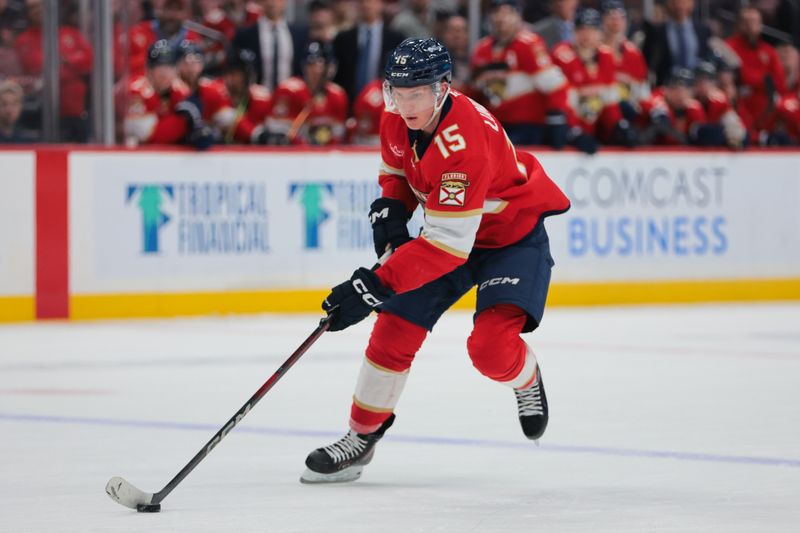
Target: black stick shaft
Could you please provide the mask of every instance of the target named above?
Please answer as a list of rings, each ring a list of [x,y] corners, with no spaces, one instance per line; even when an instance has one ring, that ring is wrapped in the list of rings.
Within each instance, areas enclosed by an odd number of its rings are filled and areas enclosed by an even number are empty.
[[[330,326],[331,317],[330,315],[321,321],[319,325],[297,349],[236,413],[162,490],[154,494],[151,503],[156,504],[161,502],[213,449],[242,419],[306,352]]]

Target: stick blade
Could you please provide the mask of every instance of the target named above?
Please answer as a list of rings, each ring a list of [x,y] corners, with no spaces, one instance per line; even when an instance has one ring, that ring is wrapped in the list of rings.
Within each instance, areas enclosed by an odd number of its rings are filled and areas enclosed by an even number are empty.
[[[150,506],[154,494],[143,492],[122,478],[115,476],[110,479],[107,484],[105,490],[111,499],[123,506],[133,509],[137,509],[141,506]]]

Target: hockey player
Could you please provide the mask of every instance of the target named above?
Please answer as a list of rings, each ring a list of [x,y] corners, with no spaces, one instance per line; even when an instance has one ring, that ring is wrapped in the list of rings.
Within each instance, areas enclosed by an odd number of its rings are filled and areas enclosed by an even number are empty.
[[[725,41],[733,49],[740,58],[738,111],[749,131],[751,141],[760,144],[768,144],[770,127],[775,118],[775,107],[780,96],[786,93],[784,70],[774,48],[761,38],[763,25],[760,11],[753,5],[742,7],[739,12],[737,33]]]
[[[515,390],[522,431],[530,440],[542,437],[548,421],[548,406],[535,354],[519,335],[536,329],[542,318],[552,263],[543,218],[566,211],[570,202],[545,173],[534,155],[516,151],[497,119],[482,106],[450,88],[451,62],[446,48],[434,39],[407,39],[389,57],[385,71],[384,92],[387,109],[381,123],[381,196],[370,208],[376,254],[394,248],[394,253],[375,271],[360,267],[349,280],[333,288],[321,306],[331,315],[331,331],[342,330],[365,319],[374,308],[382,311],[375,322],[353,399],[349,431],[341,440],[310,453],[301,482],[355,481],[374,454],[374,446],[395,420],[394,412],[414,357],[441,314],[473,286],[478,286],[474,327],[466,345],[470,358],[480,373]],[[425,222],[420,237],[411,240],[405,223],[420,203],[425,211]]]
[[[254,54],[248,50],[242,50],[237,53],[231,54],[226,64],[224,76],[225,85],[235,110],[235,117],[233,126],[226,137],[226,141],[248,144],[262,144],[266,143],[265,123],[271,111],[272,99],[271,95],[266,88],[255,83]]]
[[[353,107],[353,116],[347,122],[350,143],[360,145],[371,145],[376,146],[380,144],[380,120],[385,106],[383,98],[383,79],[378,79],[366,84],[355,100]]]
[[[575,19],[575,43],[563,41],[552,49],[553,63],[560,67],[570,83],[569,100],[572,115],[582,131],[596,139],[613,144],[632,146],[637,143],[637,136],[629,121],[623,118],[619,104],[620,96],[616,86],[614,57],[611,49],[602,44],[601,19],[599,12],[590,8],[579,10]]]
[[[167,41],[158,41],[150,47],[147,57],[147,74],[133,79],[128,86],[127,111],[124,120],[124,134],[128,145],[134,146],[140,144],[176,144],[183,143],[190,131],[192,124],[188,113],[179,111],[178,107],[190,94],[188,87],[178,79],[176,69],[176,52]]]
[[[330,45],[315,41],[308,44],[303,63],[303,78],[292,77],[280,83],[275,91],[271,115],[267,122],[267,128],[274,144],[300,144],[323,145],[339,144],[344,140],[345,126],[348,110],[348,102],[346,93],[340,86],[330,81],[335,71],[335,62]]]
[[[703,107],[693,96],[693,86],[694,80],[693,73],[687,69],[676,67],[671,73],[664,86],[656,89],[650,99],[642,102],[642,115],[646,124],[645,142],[649,144],[670,145],[678,145],[697,144],[696,134],[699,126],[706,123],[706,117]]]
[[[188,0],[164,0],[155,20],[145,20],[132,27],[129,32],[129,70],[132,77],[144,74],[148,50],[156,41],[165,40],[174,48],[178,47],[182,41],[187,40],[198,42],[202,42],[202,37],[198,34],[183,27],[183,22],[189,18]]]
[[[178,61],[177,65],[178,73],[182,81],[188,86],[191,93],[185,104],[187,108],[192,104],[197,107],[195,115],[201,117],[202,121],[212,128],[215,138],[219,139],[224,137],[233,125],[236,115],[223,81],[215,80],[202,76],[205,65],[205,57],[198,45],[192,41],[186,40],[181,42],[178,48]]]
[[[699,61],[694,71],[694,95],[704,109],[706,123],[696,127],[693,133],[696,143],[701,146],[726,146],[736,149],[742,148],[746,141],[747,131],[742,121],[725,94],[717,85],[717,69],[712,63],[705,61]]]
[[[546,44],[541,37],[524,28],[518,0],[491,0],[491,10],[492,34],[477,43],[471,59],[471,68],[475,86],[474,91],[482,96],[481,101],[500,120],[513,143],[526,145],[549,144],[559,148],[566,143],[567,90],[568,82],[559,68],[552,63]]]
[[[638,109],[640,101],[650,96],[649,84],[647,80],[648,72],[646,63],[643,54],[637,46],[627,38],[627,14],[622,0],[608,0],[602,3],[602,20],[603,42],[611,51],[614,57],[615,79],[621,103],[631,106],[634,110]]]

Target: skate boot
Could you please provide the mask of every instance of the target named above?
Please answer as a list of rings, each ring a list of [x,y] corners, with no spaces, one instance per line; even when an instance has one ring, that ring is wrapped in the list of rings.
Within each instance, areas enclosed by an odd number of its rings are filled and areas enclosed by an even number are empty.
[[[543,434],[547,426],[549,417],[547,401],[543,384],[540,368],[537,367],[537,372],[536,379],[528,386],[522,389],[514,389],[517,401],[519,419],[524,434],[531,440],[538,440]]]
[[[374,454],[375,446],[394,421],[396,415],[392,414],[377,431],[369,434],[359,434],[351,430],[338,441],[330,445],[315,450],[309,454],[306,461],[307,468],[300,478],[301,483],[322,483],[345,482],[357,480],[361,475],[364,466],[370,462]]]

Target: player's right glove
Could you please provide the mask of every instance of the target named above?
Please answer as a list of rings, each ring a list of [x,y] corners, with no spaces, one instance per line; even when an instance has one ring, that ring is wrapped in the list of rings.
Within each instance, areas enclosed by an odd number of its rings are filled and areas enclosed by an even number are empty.
[[[567,136],[567,140],[570,145],[585,153],[590,155],[596,153],[598,149],[598,144],[596,139],[591,135],[585,132],[578,126],[571,128]]]
[[[410,216],[403,202],[390,198],[378,198],[370,205],[369,217],[373,231],[373,240],[376,253],[379,258],[383,256],[387,250],[387,246],[391,247],[392,251],[411,240],[407,225]]]
[[[355,271],[351,278],[333,288],[322,304],[322,308],[333,317],[328,331],[340,331],[365,319],[373,309],[377,308],[394,295],[394,291],[384,285],[373,271],[363,267]]]
[[[178,104],[175,109],[176,113],[183,117],[186,122],[189,131],[186,137],[186,142],[199,150],[204,150],[209,148],[214,142],[214,137],[213,132],[202,118],[202,104],[198,96],[193,95]]]

